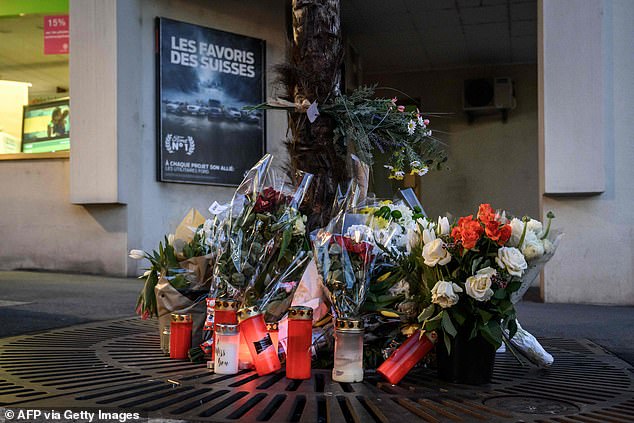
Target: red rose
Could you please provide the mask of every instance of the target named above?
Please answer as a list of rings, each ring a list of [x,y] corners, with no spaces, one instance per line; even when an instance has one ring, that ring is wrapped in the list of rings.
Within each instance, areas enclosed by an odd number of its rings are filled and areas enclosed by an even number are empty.
[[[254,212],[259,213],[272,212],[282,203],[287,202],[287,197],[282,194],[281,192],[277,191],[271,187],[267,187],[259,194],[254,207]]]
[[[360,256],[366,264],[370,262],[373,257],[371,253],[373,249],[372,244],[366,242],[362,242],[356,243],[352,238],[345,236],[338,235],[334,235],[331,239],[331,243],[336,243],[346,250],[349,254],[352,253]]]

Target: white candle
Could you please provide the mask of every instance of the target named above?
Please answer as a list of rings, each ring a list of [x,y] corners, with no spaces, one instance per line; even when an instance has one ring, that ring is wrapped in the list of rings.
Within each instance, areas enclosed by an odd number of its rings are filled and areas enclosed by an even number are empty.
[[[216,328],[215,337],[214,372],[218,374],[236,374],[238,371],[239,356],[240,336],[237,325],[229,325],[219,324]]]

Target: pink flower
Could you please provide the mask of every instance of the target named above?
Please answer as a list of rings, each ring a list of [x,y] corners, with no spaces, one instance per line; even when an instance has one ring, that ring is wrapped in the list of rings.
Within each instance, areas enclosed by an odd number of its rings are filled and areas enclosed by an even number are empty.
[[[424,123],[425,126],[429,125],[430,121],[428,119],[424,119],[423,123]]]
[[[391,101],[395,106],[398,99],[397,98],[397,97],[395,97],[391,99]]]
[[[400,112],[404,112],[405,110],[405,106],[401,105],[397,107],[397,110]]]

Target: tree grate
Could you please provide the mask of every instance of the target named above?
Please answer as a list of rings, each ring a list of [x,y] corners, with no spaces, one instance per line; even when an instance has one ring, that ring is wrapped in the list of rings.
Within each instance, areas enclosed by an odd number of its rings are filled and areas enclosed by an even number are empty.
[[[492,384],[482,387],[458,385],[437,380],[433,371],[421,367],[408,374],[398,386],[386,384],[375,373],[368,371],[362,384],[333,383],[329,370],[314,370],[312,379],[302,381],[288,380],[283,371],[262,377],[251,371],[243,371],[235,375],[216,375],[207,370],[204,365],[169,359],[160,353],[157,323],[136,318],[90,324],[0,340],[0,406],[16,408],[59,408],[96,409],[135,412],[158,418],[193,421],[236,422],[424,422],[533,422],[537,423],[596,422],[634,422],[634,374],[631,366],[590,341],[555,338],[542,339],[543,345],[555,356],[555,363],[551,369],[524,368],[508,353],[497,354]]]

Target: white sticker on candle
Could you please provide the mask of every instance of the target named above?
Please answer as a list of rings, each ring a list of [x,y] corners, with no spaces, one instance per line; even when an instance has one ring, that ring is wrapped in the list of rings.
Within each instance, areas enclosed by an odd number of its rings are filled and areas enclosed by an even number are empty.
[[[319,113],[317,105],[317,101],[314,101],[309,107],[307,110],[307,116],[310,122],[312,123],[316,120],[319,115]]]

